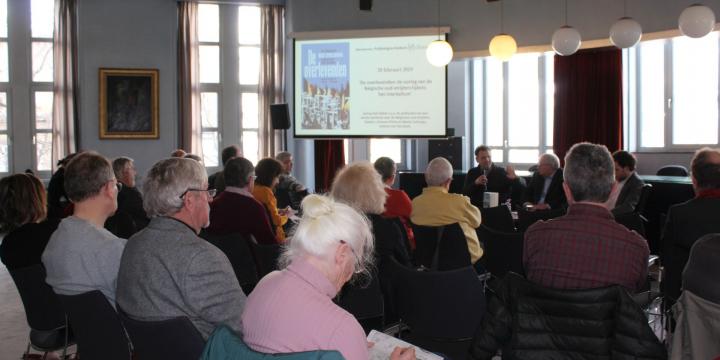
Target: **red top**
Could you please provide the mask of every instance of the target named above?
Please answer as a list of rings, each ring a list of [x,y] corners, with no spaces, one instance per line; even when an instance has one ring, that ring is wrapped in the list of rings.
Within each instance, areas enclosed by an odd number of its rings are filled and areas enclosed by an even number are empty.
[[[253,235],[256,240],[259,244],[274,244],[278,242],[272,231],[268,217],[263,205],[252,197],[227,191],[222,191],[210,204],[210,226],[206,229],[209,234],[223,235],[237,233],[244,235]]]
[[[567,215],[548,221],[540,221],[529,228],[525,235],[523,261],[527,277],[531,281],[547,287],[559,289],[585,289],[619,284],[633,292],[639,290],[646,280],[648,263],[649,250],[646,240],[636,233],[615,222],[611,213],[604,207],[587,204],[578,203],[570,206]]]
[[[415,248],[415,241],[411,226],[410,225],[410,216],[412,212],[412,202],[406,193],[402,190],[397,190],[386,187],[385,189],[388,195],[385,205],[385,211],[381,216],[388,218],[399,218],[404,225],[410,244],[413,249]]]

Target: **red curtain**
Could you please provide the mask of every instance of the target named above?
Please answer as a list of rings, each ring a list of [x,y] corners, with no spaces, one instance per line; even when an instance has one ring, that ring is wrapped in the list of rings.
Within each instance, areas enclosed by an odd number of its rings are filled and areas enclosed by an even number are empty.
[[[571,56],[555,56],[554,65],[555,98],[554,113],[554,128],[553,149],[556,155],[562,160],[569,149],[573,144],[584,141],[605,145],[612,152],[622,147],[623,102],[622,97],[622,54],[620,49],[612,47],[582,50]]]
[[[345,165],[344,152],[344,144],[342,140],[315,140],[314,146],[315,150],[315,177],[316,193],[324,193],[329,191],[336,172]]]

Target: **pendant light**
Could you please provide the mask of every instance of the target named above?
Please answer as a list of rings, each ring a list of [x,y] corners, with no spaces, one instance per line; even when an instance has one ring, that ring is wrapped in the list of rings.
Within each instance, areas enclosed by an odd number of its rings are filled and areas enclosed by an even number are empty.
[[[693,38],[701,38],[713,31],[715,24],[715,15],[711,8],[700,4],[695,4],[686,8],[681,14],[678,21],[680,32],[684,35]]]
[[[624,8],[623,13],[623,17],[621,18],[612,25],[609,35],[610,42],[615,46],[619,48],[629,48],[635,46],[640,40],[642,36],[642,29],[640,24],[632,18],[626,16],[627,12],[627,0],[624,0],[623,4]]]
[[[491,55],[501,61],[508,61],[517,51],[517,44],[515,40],[511,35],[504,33],[504,9],[503,2],[500,0],[500,33],[492,38],[489,45],[489,51]]]
[[[446,66],[452,60],[453,54],[452,46],[446,41],[442,39],[440,27],[440,0],[437,0],[438,7],[437,12],[438,40],[431,41],[426,50],[426,58],[431,65],[438,67]]]
[[[567,0],[565,0],[564,9],[565,25],[556,30],[553,34],[552,39],[552,49],[558,54],[562,56],[566,56],[574,54],[580,48],[581,42],[581,37],[579,32],[574,28],[567,25]]]

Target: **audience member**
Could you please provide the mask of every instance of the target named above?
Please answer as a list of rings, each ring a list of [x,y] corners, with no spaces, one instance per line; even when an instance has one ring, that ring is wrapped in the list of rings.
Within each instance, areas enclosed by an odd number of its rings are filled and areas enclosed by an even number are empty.
[[[254,186],[254,167],[250,161],[241,157],[235,157],[225,163],[224,176],[226,187],[213,201],[210,206],[210,225],[206,230],[209,234],[223,235],[237,233],[247,236],[252,235],[259,244],[274,244],[278,242],[273,232],[264,206],[254,198],[252,193]]]
[[[209,189],[217,189],[218,194],[219,193],[225,190],[226,185],[224,179],[223,171],[221,170],[211,175],[210,175],[208,179]],[[230,159],[237,157],[242,156],[242,153],[240,149],[237,145],[233,145],[226,147],[222,150],[221,155],[222,166],[224,167]]]
[[[126,243],[125,239],[118,238],[103,227],[107,218],[117,210],[118,182],[115,177],[110,162],[102,156],[94,152],[84,152],[73,158],[66,166],[64,178],[64,186],[68,197],[74,206],[73,215],[62,220],[50,239],[42,256],[42,260],[47,272],[46,282],[60,295],[75,295],[94,290],[100,290],[114,307],[115,302],[116,282],[121,256]]]
[[[187,153],[182,149],[176,149],[171,153],[171,157],[182,158],[184,158]]]
[[[484,194],[486,191],[491,192],[495,192],[499,194],[499,202],[504,203],[510,198],[514,204],[520,204],[524,187],[524,180],[516,175],[513,167],[508,165],[505,169],[495,165],[492,161],[490,149],[486,146],[482,145],[475,148],[475,156],[478,166],[469,170],[465,178],[463,189],[463,193],[470,198],[472,204],[479,208],[483,206]]]
[[[636,160],[632,154],[623,150],[618,150],[612,154],[614,162],[616,186],[611,193],[607,203],[608,210],[609,208],[615,217],[633,212],[639,201],[644,183],[635,172]]]
[[[310,195],[302,201],[303,216],[293,238],[282,255],[281,264],[282,270],[271,273],[261,280],[250,295],[242,316],[244,340],[249,347],[257,351],[267,353],[281,353],[320,350],[337,350],[347,360],[365,360],[369,358],[368,345],[363,328],[352,315],[335,304],[333,299],[347,281],[354,277],[368,275],[373,259],[373,239],[368,220],[348,206],[319,195]],[[395,348],[390,359],[414,359],[414,349]],[[278,299],[293,299],[290,301],[278,301]]]
[[[65,167],[73,157],[77,155],[77,153],[73,153],[58,161],[58,168],[52,176],[48,184],[47,196],[48,208],[48,218],[62,218],[66,207],[71,204],[67,197],[64,186],[64,181]]]
[[[701,148],[695,154],[691,163],[691,177],[696,197],[684,203],[675,205],[669,209],[661,243],[663,248],[661,256],[666,272],[666,277],[662,283],[666,297],[671,301],[676,300],[680,294],[682,270],[686,265],[691,248],[698,238],[706,234],[713,233],[720,233],[720,149]]]
[[[121,261],[117,287],[118,295],[117,304],[131,318],[142,321],[165,320],[182,316],[188,317],[206,339],[217,325],[226,324],[236,331],[242,331],[240,316],[246,300],[227,257],[216,247],[197,236],[201,228],[206,227],[209,221],[209,202],[213,200],[208,189],[206,171],[200,163],[188,159],[170,158],[156,163],[147,174],[143,188],[145,196],[144,207],[153,218],[147,227],[129,239]]]
[[[374,164],[375,170],[380,174],[387,194],[387,198],[385,204],[385,210],[381,215],[387,218],[398,218],[403,225],[412,249],[415,247],[415,241],[410,222],[410,218],[412,211],[412,202],[406,193],[400,189],[393,189],[392,186],[395,182],[397,171],[397,165],[391,158],[385,157],[379,157]]]
[[[259,161],[255,169],[256,177],[254,186],[252,190],[253,195],[265,208],[268,214],[273,227],[274,227],[276,237],[280,242],[284,242],[285,238],[284,225],[288,222],[289,208],[278,209],[276,199],[273,190],[278,183],[278,179],[282,171],[282,164],[277,160],[270,158],[266,158]]]
[[[553,154],[547,153],[539,156],[538,166],[537,170],[533,175],[526,191],[525,200],[525,205],[532,205],[531,210],[561,209],[567,206],[567,200],[563,188],[563,171],[560,167],[560,162],[558,157]]]
[[[139,231],[148,225],[149,219],[143,207],[143,202],[142,195],[136,186],[136,171],[133,159],[126,157],[117,157],[112,164],[116,179],[123,185],[118,194],[117,200],[118,204],[118,213],[124,213],[130,216],[133,222],[135,231]]]
[[[300,208],[300,204],[302,200],[308,193],[308,189],[291,174],[293,167],[293,155],[288,152],[284,151],[276,154],[275,159],[282,163],[283,166],[283,170],[279,178],[279,182],[275,190],[279,208],[289,206],[296,210]]]
[[[479,209],[470,203],[470,199],[465,195],[448,193],[453,173],[452,164],[441,156],[431,160],[425,172],[425,179],[428,187],[424,188],[422,194],[413,199],[411,220],[414,224],[428,226],[440,226],[459,223],[465,235],[472,263],[476,263],[483,256],[483,250],[479,242],[476,231],[481,223],[481,215]]]
[[[34,175],[26,174],[16,174],[0,179],[0,231],[6,234],[0,243],[0,258],[9,271],[27,267],[41,263],[41,256],[52,234],[58,226],[60,219],[46,219],[47,210],[46,195],[43,185]]]
[[[621,285],[631,291],[637,292],[646,282],[649,251],[646,241],[636,233],[615,222],[611,212],[604,206],[614,185],[613,159],[605,146],[579,142],[570,149],[565,158],[565,181],[562,186],[570,205],[567,215],[552,220],[535,223],[526,231],[523,255],[525,271],[530,281],[547,287],[561,289],[584,289],[614,285]]]
[[[331,195],[334,200],[342,202],[365,214],[371,222],[374,241],[375,254],[378,259],[378,263],[382,266],[384,259],[392,257],[402,264],[410,266],[410,259],[407,248],[403,242],[400,232],[396,225],[381,216],[385,209],[386,193],[380,176],[369,162],[357,162],[342,168],[335,176],[331,190]]]
[[[677,324],[671,340],[671,359],[716,359],[720,354],[720,299],[720,243],[720,233],[706,235],[697,240],[691,249],[689,258],[682,275],[682,293],[673,310]]]
[[[182,158],[186,158],[194,160],[200,163],[202,163],[203,162],[201,157],[195,154],[188,153]]]

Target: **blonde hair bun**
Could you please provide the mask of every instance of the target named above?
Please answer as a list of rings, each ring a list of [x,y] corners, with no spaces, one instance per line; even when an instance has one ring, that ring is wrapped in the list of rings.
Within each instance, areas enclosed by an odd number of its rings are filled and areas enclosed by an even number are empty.
[[[316,219],[323,216],[329,215],[333,212],[334,204],[333,200],[326,196],[319,195],[315,194],[312,194],[305,197],[302,202],[301,206],[303,210],[304,217],[312,219]]]

